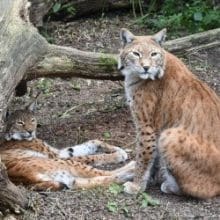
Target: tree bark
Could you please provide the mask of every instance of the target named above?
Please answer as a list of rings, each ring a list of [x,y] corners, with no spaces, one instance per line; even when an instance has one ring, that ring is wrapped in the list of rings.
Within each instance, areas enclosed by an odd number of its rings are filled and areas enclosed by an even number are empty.
[[[27,1],[17,0],[1,0],[0,5],[0,11],[3,12],[0,16],[0,44],[1,48],[0,61],[0,119],[1,119],[15,88],[21,80],[31,80],[40,77],[81,77],[95,79],[102,79],[119,80],[123,78],[117,69],[117,55],[113,54],[106,54],[81,51],[73,48],[54,45],[48,43],[37,31],[29,21]],[[176,53],[187,53],[192,47],[211,46],[215,46],[220,45],[220,28],[166,42],[165,47],[170,51]],[[26,85],[23,81],[22,85]]]
[[[46,48],[48,44],[46,40],[42,37],[32,25],[29,21],[29,16],[28,9],[29,3],[25,0],[1,0],[0,3],[0,46],[1,50],[0,55],[0,120],[4,112],[17,84],[21,81],[25,73],[29,67],[35,64],[39,57],[46,53]]]
[[[59,3],[63,6],[64,5],[68,3],[72,7],[73,7],[75,11],[72,15],[71,13],[67,14],[65,9],[62,12],[62,6],[59,12],[58,10],[58,17],[60,13],[65,20],[67,20],[77,18],[90,15],[94,13],[101,12],[101,13],[107,11],[118,9],[125,9],[131,7],[131,5],[130,0],[60,0]],[[33,23],[35,26],[39,27],[43,25],[43,20],[44,16],[48,14],[49,11],[56,2],[56,0],[29,0],[32,4],[31,8],[30,19]]]
[[[7,105],[13,94],[15,87],[22,78],[27,69],[36,62],[40,55],[42,55],[45,51],[43,46],[48,44],[45,39],[38,34],[36,29],[31,24],[29,21],[29,15],[28,11],[29,3],[25,0],[1,0],[0,3],[0,52],[0,127],[2,127],[2,117],[7,107]],[[23,195],[16,186],[9,181],[4,165],[0,161],[0,210],[3,212],[8,209],[17,212],[20,207],[25,208],[27,203],[27,199],[25,195]]]
[[[30,19],[33,24],[37,27],[39,27],[43,26],[43,19],[46,14],[47,14],[54,4],[55,4],[56,0],[30,0],[31,4],[30,15]]]
[[[21,208],[23,209],[27,207],[28,203],[27,199],[25,195],[21,193],[21,191],[9,180],[5,166],[0,162],[0,210],[2,213],[6,213],[6,211],[10,210],[10,211],[15,213],[18,214],[21,212]]]

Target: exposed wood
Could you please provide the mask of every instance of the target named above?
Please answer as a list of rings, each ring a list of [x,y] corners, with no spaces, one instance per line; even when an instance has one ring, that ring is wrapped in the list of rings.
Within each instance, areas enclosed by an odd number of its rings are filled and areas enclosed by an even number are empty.
[[[72,77],[77,77],[95,79],[99,79],[118,80],[123,79],[121,75],[117,69],[117,57],[116,55],[97,53],[82,51],[73,48],[54,45],[48,45],[48,50],[46,54],[29,70],[26,76],[28,80],[34,79],[40,77],[59,77],[63,78]]]
[[[122,80],[123,78],[117,69],[117,55],[113,54],[105,54],[81,51],[73,48],[53,45],[49,45],[48,50],[40,60],[28,71],[27,76],[27,80],[29,80],[40,77],[78,77],[94,79]],[[209,48],[213,46],[216,47],[220,46],[220,28],[208,31],[191,35],[166,42],[164,46],[169,51],[182,55],[192,52],[192,48],[198,50]]]
[[[44,16],[48,13],[52,6],[55,4],[56,0],[30,0],[31,4],[30,15],[30,19],[33,24],[38,27],[44,26],[43,25],[43,20]]]
[[[180,38],[174,40],[168,41],[165,43],[165,47],[170,51],[174,53],[184,53],[188,51],[191,51],[193,47],[200,47],[200,49],[206,48],[206,45],[211,44],[215,42],[215,46],[220,46],[220,28],[216,28],[218,29],[215,29],[203,32],[190,35]]]
[[[1,10],[0,19],[0,47],[1,49],[0,56],[0,120],[4,112],[17,84],[22,80],[23,76],[27,69],[35,63],[39,57],[43,55],[46,51],[45,49],[48,43],[37,31],[29,21],[28,12],[28,7],[29,5],[26,0],[25,1],[19,0],[0,0],[0,12]]]
[[[25,0],[1,0],[0,3],[0,52],[0,127],[2,127],[2,118],[8,103],[12,96],[15,88],[18,83],[22,78],[28,67],[32,66],[36,61],[40,55],[44,54],[44,45],[47,44],[46,40],[38,34],[36,30],[29,21],[28,8],[30,4]],[[9,181],[4,165],[0,161],[0,210],[3,212],[8,209],[17,212],[20,207],[25,208],[27,203],[26,196],[22,194],[16,186]]]

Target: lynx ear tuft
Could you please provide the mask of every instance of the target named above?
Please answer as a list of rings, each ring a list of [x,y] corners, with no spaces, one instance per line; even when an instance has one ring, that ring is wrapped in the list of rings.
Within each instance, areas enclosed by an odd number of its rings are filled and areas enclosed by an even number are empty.
[[[159,45],[163,45],[163,43],[164,43],[166,38],[167,30],[165,27],[164,29],[163,29],[154,35],[153,36],[153,40],[159,44]]]
[[[27,106],[26,109],[27,110],[34,112],[36,111],[37,103],[38,98],[39,98],[42,93],[40,92],[38,92],[36,96],[34,101]]]
[[[32,112],[35,112],[36,111],[37,101],[36,100],[30,104],[26,107],[26,110],[28,110]]]
[[[120,38],[123,44],[123,46],[124,46],[129,43],[130,43],[134,40],[135,36],[128,30],[124,28],[122,28],[120,32]]]

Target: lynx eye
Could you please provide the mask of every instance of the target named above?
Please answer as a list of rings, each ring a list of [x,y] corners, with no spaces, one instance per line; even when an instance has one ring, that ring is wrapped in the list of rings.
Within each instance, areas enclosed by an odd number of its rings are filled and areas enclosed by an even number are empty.
[[[17,121],[17,123],[16,121],[17,125],[23,126],[24,124],[24,122],[22,121]]]
[[[159,53],[155,52],[152,52],[151,55],[153,57],[157,55]]]
[[[131,52],[134,53],[132,54],[138,57],[140,57],[140,53],[139,53],[135,51]]]
[[[33,118],[31,120],[32,123],[36,122],[36,120],[37,119]]]

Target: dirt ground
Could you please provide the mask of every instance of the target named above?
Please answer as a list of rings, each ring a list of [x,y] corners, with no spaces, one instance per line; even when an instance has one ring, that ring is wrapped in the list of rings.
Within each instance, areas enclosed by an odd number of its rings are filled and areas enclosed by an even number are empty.
[[[30,102],[32,98],[38,91],[42,91],[43,95],[39,98],[37,113],[39,120],[38,133],[38,137],[42,138],[52,145],[60,148],[76,144],[91,139],[100,139],[108,142],[131,150],[130,157],[133,157],[133,148],[135,144],[135,133],[129,110],[125,103],[123,82],[118,82],[78,79],[69,79],[65,80],[57,79],[53,80],[49,79],[39,79],[29,83],[29,93],[23,97],[16,97],[13,101],[11,108],[18,108]],[[29,198],[34,210],[25,214],[24,219],[54,220],[71,219],[134,219],[220,219],[220,198],[216,198],[212,200],[202,201],[188,198],[166,195],[160,192],[159,187],[147,189],[147,193],[159,201],[159,205],[143,207],[143,197],[127,195],[121,192],[116,195],[107,189],[97,189],[86,191],[76,191],[68,190],[60,192],[44,192],[40,193],[28,191]],[[136,25],[132,24],[133,20],[132,15],[111,15],[100,18],[93,18],[66,23],[50,22],[45,26],[47,34],[52,42],[57,44],[71,46],[83,50],[103,52],[113,52],[117,53],[120,45],[119,38],[119,31],[121,27],[125,27],[130,28],[135,34],[147,34],[148,32],[145,28],[141,28]],[[185,62],[201,79],[205,81],[220,95],[220,78],[219,74],[220,62],[220,48],[216,48],[215,50],[201,51],[190,54],[185,57]]]

